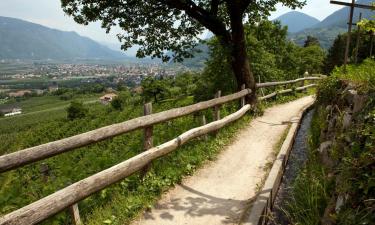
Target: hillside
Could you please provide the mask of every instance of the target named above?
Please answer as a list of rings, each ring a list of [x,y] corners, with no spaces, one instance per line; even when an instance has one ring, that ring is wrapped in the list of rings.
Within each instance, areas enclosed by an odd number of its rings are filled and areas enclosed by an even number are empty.
[[[18,19],[6,17],[0,17],[0,59],[117,59],[126,57],[120,52],[114,51],[86,37],[83,37],[74,32],[67,32],[53,29]]]
[[[335,38],[338,34],[343,33],[347,31],[347,25],[349,14],[349,7],[345,7],[336,11],[324,19],[324,20],[310,28],[294,33],[289,34],[290,39],[291,39],[296,43],[302,46],[305,40],[308,35],[313,36],[318,38],[320,42],[322,47],[328,49],[332,44]],[[356,23],[359,17],[359,14],[362,13],[362,18],[369,18],[375,14],[375,13],[370,10],[356,8],[354,11],[353,22]],[[360,0],[356,3],[370,5],[373,0]]]
[[[300,31],[304,29],[310,28],[319,23],[320,21],[317,19],[313,17],[303,13],[295,11],[292,11],[282,15],[274,20],[275,22],[276,20],[280,21],[283,26],[288,26],[288,30],[290,33],[294,33]]]
[[[347,28],[347,24],[350,10],[349,7],[345,7],[341,9],[336,11],[327,17],[322,21],[320,23],[313,27],[314,29],[319,28],[325,28],[334,26],[335,27],[340,27]],[[361,13],[363,18],[369,18],[373,15],[375,15],[375,13],[370,10],[369,10],[357,8],[354,11],[353,20],[355,24],[358,20],[360,12]],[[372,0],[359,0],[355,3],[362,4],[371,5]]]

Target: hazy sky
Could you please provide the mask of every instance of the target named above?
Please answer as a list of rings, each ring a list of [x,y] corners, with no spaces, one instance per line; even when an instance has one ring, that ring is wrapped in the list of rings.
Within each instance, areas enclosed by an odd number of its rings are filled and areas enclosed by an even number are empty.
[[[14,17],[44,25],[49,27],[67,31],[75,31],[81,35],[89,37],[100,42],[117,43],[117,40],[115,36],[116,30],[110,34],[106,34],[103,28],[101,28],[99,23],[91,24],[87,26],[83,26],[75,23],[71,17],[65,16],[61,8],[59,0],[0,0],[0,16]],[[321,20],[333,12],[341,8],[340,6],[329,4],[329,0],[307,0],[307,5],[302,9],[297,10],[308,14],[315,17],[320,20]],[[270,19],[273,19],[282,14],[291,10],[279,4],[277,11],[271,14]]]

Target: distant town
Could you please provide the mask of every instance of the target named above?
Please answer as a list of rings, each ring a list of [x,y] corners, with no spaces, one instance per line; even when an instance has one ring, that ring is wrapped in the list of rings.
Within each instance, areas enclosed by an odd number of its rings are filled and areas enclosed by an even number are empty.
[[[103,90],[104,94],[112,93],[120,86],[124,86],[134,91],[139,92],[139,88],[142,80],[148,77],[152,77],[156,79],[161,79],[169,77],[173,77],[180,73],[191,70],[181,64],[175,64],[171,65],[158,63],[108,63],[104,64],[94,63],[57,63],[35,62],[9,61],[2,60],[0,63],[0,113],[4,116],[11,116],[21,114],[25,108],[21,107],[19,102],[30,97],[46,95],[61,95],[61,93],[56,94],[59,89],[63,89],[76,90],[76,92],[84,92],[89,89],[95,93],[99,90]],[[98,101],[105,104],[112,100],[113,96],[103,95]],[[72,98],[70,96],[63,95],[59,98],[67,100]],[[67,91],[65,91],[59,90],[63,93]]]
[[[91,82],[100,83],[110,79],[111,83],[124,83],[130,86],[137,86],[146,77],[154,77],[158,78],[165,77],[172,77],[181,72],[187,71],[190,69],[184,66],[176,64],[172,66],[165,65],[158,63],[147,63],[139,64],[135,63],[123,64],[76,64],[70,63],[54,64],[40,63],[28,64],[20,70],[18,65],[17,70],[12,70],[12,66],[1,66],[4,65],[9,65],[3,61],[0,64],[0,93],[6,93],[11,97],[19,97],[31,90],[23,90],[21,83],[22,81],[23,86],[27,87],[28,82],[36,83],[43,81],[43,86],[45,90],[51,91],[56,85],[65,81],[78,80],[82,83],[89,83]],[[41,92],[40,88],[36,88],[35,85],[28,85],[38,93]]]

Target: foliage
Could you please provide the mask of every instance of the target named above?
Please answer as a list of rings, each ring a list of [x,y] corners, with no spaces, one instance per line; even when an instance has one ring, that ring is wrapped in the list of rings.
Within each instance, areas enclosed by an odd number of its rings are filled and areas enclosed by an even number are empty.
[[[141,211],[149,208],[165,190],[181,181],[184,176],[190,175],[207,160],[213,160],[219,151],[231,141],[238,129],[248,124],[252,116],[248,115],[239,121],[220,130],[216,137],[208,135],[208,140],[198,138],[183,146],[167,156],[153,162],[151,170],[143,181],[135,174],[110,187],[79,202],[80,213],[85,224],[101,224],[110,222],[115,225],[127,223]],[[136,131],[94,144],[29,165],[0,175],[0,214],[5,214],[48,195],[75,182],[121,162],[137,154],[142,151],[142,131]],[[5,118],[0,120],[0,154],[4,154],[56,140],[141,116],[143,112],[142,102],[138,101],[139,96],[131,96],[121,111],[111,109],[98,103],[91,104],[85,117],[72,120],[65,119],[65,110],[47,112],[41,112],[22,116],[18,118]],[[190,115],[154,126],[154,146],[158,145],[167,141],[188,130],[201,124],[199,115]],[[173,99],[165,99],[153,104],[153,111],[158,112],[172,108],[192,104],[194,100],[189,92],[193,90],[196,77],[188,73],[176,79],[164,79],[163,81],[181,88],[181,93],[186,96]],[[67,213],[63,211],[42,224],[67,224],[69,220]],[[238,102],[221,106],[222,117],[238,110]],[[286,102],[301,95],[277,97],[276,102]],[[200,113],[205,115],[208,121],[213,121],[212,110],[206,110]],[[127,91],[119,93],[119,97],[128,95]],[[46,172],[41,172],[41,168],[47,168]],[[60,116],[54,117],[61,112]]]
[[[308,35],[306,39],[303,47],[308,47],[314,45],[320,46],[319,40],[316,37]]]
[[[286,204],[285,211],[287,216],[290,220],[291,224],[316,225],[322,224],[321,223],[320,219],[329,200],[329,192],[328,192],[330,185],[329,181],[326,178],[327,174],[323,167],[316,160],[314,155],[310,155],[305,167],[299,174],[295,180],[292,187],[292,194],[289,199],[286,200]]]
[[[337,100],[337,90],[342,88],[343,84],[343,82],[336,77],[338,76],[329,76],[324,80],[319,83],[319,87],[317,91],[317,101],[319,104],[326,105],[331,102],[335,100]]]
[[[271,11],[275,9],[277,3],[281,3],[289,7],[294,8],[303,6],[305,2],[296,0],[250,1],[222,1],[210,0],[188,1],[179,0],[177,1],[161,1],[153,0],[146,3],[143,1],[120,1],[118,0],[104,3],[101,1],[61,0],[62,6],[65,12],[69,15],[73,16],[76,22],[87,25],[90,22],[101,21],[102,27],[107,29],[108,33],[113,26],[119,26],[124,32],[118,35],[119,39],[123,42],[122,48],[125,50],[134,45],[141,45],[137,52],[137,57],[144,57],[148,55],[161,58],[166,62],[171,58],[166,52],[173,51],[173,58],[178,61],[184,58],[193,56],[190,51],[198,42],[198,36],[206,28],[228,44],[234,42],[230,37],[231,33],[236,29],[241,29],[242,20],[253,23],[267,17]]]
[[[367,19],[365,18],[358,22],[358,24],[361,28],[370,33],[374,34],[375,32],[375,16],[371,16],[373,17],[371,19]],[[375,6],[375,2],[374,3],[373,1],[372,6]]]
[[[306,71],[310,73],[311,74],[316,73],[320,73],[322,70],[324,60],[325,56],[325,52],[323,50],[320,46],[313,44],[315,45],[310,45],[304,48],[301,48],[299,53],[300,59],[301,60],[299,64],[301,65],[301,68],[299,72],[302,73],[302,71]]]
[[[316,37],[319,41],[320,45],[324,50],[328,50],[332,45],[335,39],[339,34],[347,32],[347,29],[344,25],[344,27],[335,25],[328,25],[330,26],[318,27],[317,27],[306,29],[296,33],[291,33],[288,35],[289,39],[293,40],[296,44],[300,46],[304,46],[307,36],[311,36]]]
[[[323,60],[324,60],[324,52],[320,47],[315,45],[304,48],[299,47],[287,40],[287,28],[281,26],[280,22],[271,22],[265,20],[256,25],[245,25],[247,48],[247,53],[251,59],[250,63],[256,82],[262,82],[295,79],[301,77],[307,70],[311,73],[320,73]],[[217,90],[221,90],[224,93],[232,93],[237,89],[237,85],[236,81],[233,77],[230,62],[227,60],[229,52],[220,45],[218,39],[211,39],[208,43],[210,50],[210,57],[203,72],[199,81],[195,95],[198,100],[204,100],[212,97]]]
[[[114,98],[111,102],[111,106],[115,109],[118,110],[122,110],[124,106],[124,102],[121,100],[123,99],[121,99],[117,97],[118,98]]]
[[[168,90],[165,82],[157,78],[151,77],[147,77],[146,79],[142,80],[141,87],[142,85],[143,92],[142,92],[144,97],[146,100],[147,101],[153,100],[157,103],[159,99],[163,98],[168,95],[167,94]]]
[[[326,57],[324,65],[324,72],[328,74],[332,72],[334,68],[343,65],[344,61],[345,48],[346,44],[347,37],[347,33],[343,33],[338,35],[335,39],[332,46],[328,51],[327,57]],[[371,37],[364,31],[360,31],[359,36],[357,31],[353,32],[351,42],[349,49],[349,63],[355,62],[355,50],[358,36],[359,37],[358,57],[357,58],[358,63],[361,63],[362,61],[370,56]]]
[[[347,80],[354,83],[362,89],[366,89],[364,91],[374,90],[375,88],[375,61],[372,59],[368,58],[363,61],[364,62],[359,65],[351,65],[346,68],[346,73],[345,73],[343,68],[336,68],[333,72],[332,74],[342,79]]]
[[[125,88],[121,88],[122,91],[118,92],[118,96],[116,97],[111,101],[111,105],[114,109],[119,110],[123,110],[128,103],[129,103],[131,98],[132,98],[131,92],[127,89]]]
[[[148,77],[141,82],[142,88],[143,89],[142,94],[144,101],[149,101],[153,100],[156,103],[161,100],[165,101],[169,99],[174,99],[184,97],[191,95],[195,92],[197,85],[196,83],[201,82],[198,78],[199,74],[188,72],[178,74],[174,77]]]
[[[71,120],[72,120],[85,117],[87,113],[87,108],[85,108],[82,102],[73,101],[70,105],[66,110],[67,110],[67,118]]]
[[[304,169],[298,177],[293,186],[293,197],[289,202],[286,211],[293,224],[321,224],[323,220],[329,220],[334,224],[352,225],[357,224],[371,225],[375,219],[375,203],[373,199],[375,192],[375,174],[374,170],[375,148],[375,89],[374,82],[375,74],[373,73],[374,61],[368,58],[360,65],[348,65],[347,73],[343,73],[343,68],[336,69],[332,76],[322,81],[319,86],[317,97],[317,108],[312,123],[310,134],[310,154],[309,159]],[[351,115],[351,122],[348,128],[344,128],[342,116],[351,106],[352,102],[347,100],[348,89],[354,89],[362,96],[366,96],[366,101],[361,111]],[[323,141],[331,141],[332,145],[328,151],[334,166],[328,166],[319,155],[317,149]],[[339,208],[335,208],[337,197],[342,197],[343,205]]]

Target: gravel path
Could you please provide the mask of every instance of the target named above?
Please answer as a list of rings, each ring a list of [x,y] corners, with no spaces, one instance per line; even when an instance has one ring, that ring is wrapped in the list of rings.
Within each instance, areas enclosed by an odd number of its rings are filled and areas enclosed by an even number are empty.
[[[288,125],[285,122],[295,116],[307,105],[313,101],[313,97],[309,96],[284,104],[279,105],[269,108],[265,111],[264,115],[253,120],[247,127],[240,131],[235,140],[220,153],[217,159],[195,172],[193,176],[186,178],[183,182],[163,195],[161,199],[150,212],[146,212],[131,224],[135,225],[201,225],[238,224],[243,214],[248,208],[250,202],[254,199],[257,185],[265,175],[263,168],[269,159],[274,147],[281,137]]]

